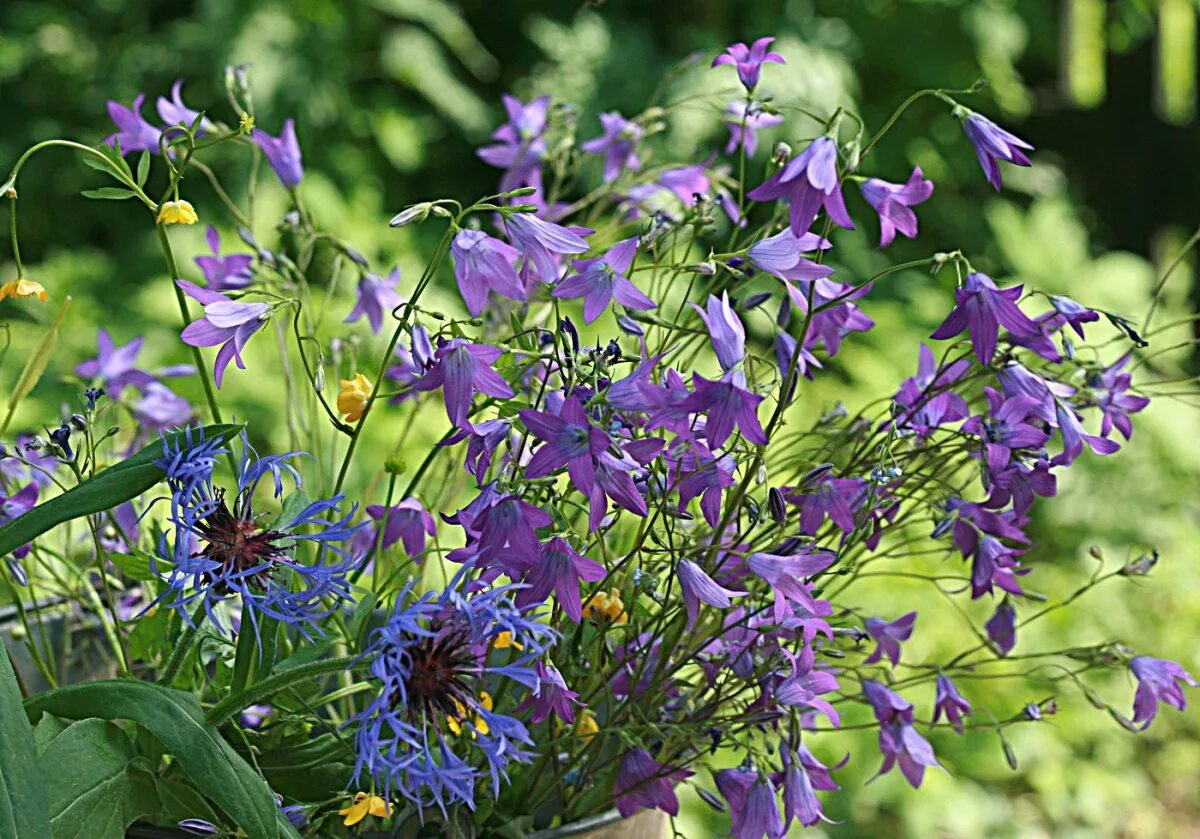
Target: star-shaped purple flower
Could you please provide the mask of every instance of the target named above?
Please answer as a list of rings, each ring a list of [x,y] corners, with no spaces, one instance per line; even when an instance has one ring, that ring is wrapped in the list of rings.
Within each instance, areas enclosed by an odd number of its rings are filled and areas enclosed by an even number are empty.
[[[462,338],[455,338],[437,348],[434,366],[413,385],[417,390],[428,391],[441,388],[448,417],[457,429],[468,430],[472,427],[468,418],[472,397],[476,392],[502,399],[514,397],[512,387],[491,368],[503,353],[502,349],[483,344],[474,344]]]
[[[206,230],[206,241],[213,254],[197,256],[194,260],[207,281],[207,288],[211,291],[237,290],[247,287],[252,281],[252,272],[253,256],[249,254],[230,254],[223,257],[220,252],[221,239],[218,231],[211,224]]]
[[[603,256],[588,260],[576,260],[572,263],[577,273],[559,282],[550,293],[553,297],[563,299],[584,297],[584,322],[590,324],[600,316],[613,299],[628,309],[651,310],[657,308],[657,304],[638,289],[627,276],[633,263],[640,240],[636,236],[613,245]]]
[[[863,197],[879,214],[881,229],[880,249],[891,244],[897,231],[909,238],[915,238],[918,231],[917,215],[910,209],[930,199],[934,188],[932,181],[925,179],[920,167],[915,167],[908,181],[902,185],[875,178],[868,179],[860,187]]]
[[[605,182],[613,182],[625,169],[636,170],[640,168],[641,162],[636,152],[636,147],[644,132],[643,127],[633,121],[625,119],[618,111],[600,113],[600,119],[604,133],[600,137],[584,142],[581,147],[587,154],[604,155],[603,178]]]
[[[235,361],[240,369],[246,369],[240,352],[251,336],[265,326],[270,305],[262,302],[248,303],[231,300],[222,294],[202,288],[183,280],[176,280],[177,285],[189,296],[204,305],[204,316],[188,325],[180,335],[185,344],[198,347],[221,346],[214,362],[214,377],[217,388],[221,386],[225,369],[231,361]]]
[[[864,662],[871,665],[881,660],[885,654],[894,666],[899,664],[901,653],[900,642],[908,640],[911,636],[917,616],[915,610],[890,623],[878,617],[866,618],[865,627],[868,635],[877,642],[877,647]]]
[[[748,91],[753,91],[758,83],[763,63],[787,64],[784,58],[776,52],[768,50],[775,39],[771,37],[762,37],[749,46],[742,42],[738,42],[727,47],[726,51],[715,58],[710,66],[714,68],[721,65],[735,65],[740,80]]]
[[[797,237],[809,230],[819,210],[823,207],[831,220],[843,228],[854,229],[843,199],[837,168],[837,143],[829,136],[817,139],[779,171],[746,195],[754,201],[766,201],[787,198],[790,205],[790,229]]]
[[[521,252],[508,244],[477,230],[464,229],[457,233],[451,245],[451,252],[455,267],[455,274],[459,288],[469,313],[473,316],[479,316],[486,306],[489,291],[517,300],[526,300],[526,290],[515,268]]]
[[[1017,336],[1030,338],[1039,334],[1036,324],[1025,315],[1017,305],[1023,290],[1021,285],[1000,289],[989,276],[978,272],[968,275],[963,287],[956,290],[956,306],[931,337],[940,340],[954,337],[965,330],[969,332],[973,348],[981,364],[988,365],[995,353],[1000,325]]]
[[[405,300],[396,290],[401,274],[400,269],[396,266],[386,278],[367,272],[361,277],[357,286],[356,305],[343,322],[354,323],[365,316],[373,333],[378,334],[382,327],[385,313],[390,313]]]

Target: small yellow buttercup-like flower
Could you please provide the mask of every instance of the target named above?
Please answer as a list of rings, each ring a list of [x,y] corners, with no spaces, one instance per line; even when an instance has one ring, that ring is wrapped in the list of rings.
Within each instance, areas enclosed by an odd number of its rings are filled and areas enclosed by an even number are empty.
[[[457,714],[447,716],[447,725],[453,734],[458,735],[462,734],[462,722],[469,711],[459,700],[453,699]],[[474,728],[471,732],[471,736],[476,737],[478,732],[486,736],[491,729],[481,716],[476,715],[474,722]],[[486,692],[481,692],[479,702],[480,706],[490,712],[494,707],[492,697]]]
[[[387,818],[391,816],[395,806],[378,796],[368,794],[360,791],[356,793],[352,804],[346,808],[339,811],[338,815],[345,816],[344,825],[351,826],[358,823],[369,814],[381,818]]]
[[[590,709],[585,708],[579,713],[574,729],[577,736],[585,743],[590,743],[598,732],[600,728],[594,714]]]
[[[0,287],[0,300],[10,297],[17,298],[35,298],[44,302],[47,298],[47,293],[42,285],[34,281],[19,277]]]
[[[167,201],[160,205],[156,221],[160,224],[192,224],[198,221],[198,216],[192,205],[187,200],[177,200],[175,201]]]
[[[514,648],[518,650],[523,650],[523,645],[513,640],[512,633],[508,630],[499,632],[493,642],[494,649],[503,649]]]
[[[604,619],[617,624],[623,624],[627,622],[628,616],[618,590],[614,588],[608,593],[601,591],[596,593],[583,605],[582,614],[594,620]]]
[[[340,389],[337,399],[337,409],[344,414],[347,422],[356,422],[361,418],[371,394],[372,384],[363,374],[359,373],[351,380],[340,380]]]

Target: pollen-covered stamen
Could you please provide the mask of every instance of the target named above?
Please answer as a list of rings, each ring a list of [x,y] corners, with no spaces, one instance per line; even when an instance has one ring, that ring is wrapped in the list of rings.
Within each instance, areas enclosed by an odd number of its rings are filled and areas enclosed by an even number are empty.
[[[436,632],[433,636],[420,638],[407,651],[410,661],[409,675],[405,684],[407,704],[405,711],[414,718],[440,719],[445,716],[459,716],[462,708],[474,706],[473,692],[463,677],[475,667],[476,661],[468,639],[460,630]]]
[[[266,589],[273,563],[285,559],[288,548],[279,544],[279,540],[286,538],[285,534],[275,530],[262,531],[252,517],[240,518],[233,514],[224,500],[223,493],[218,493],[216,508],[195,527],[207,544],[200,554],[221,564],[221,571],[212,576],[221,580],[227,579],[230,572],[246,572],[261,568],[259,573],[253,575],[247,582],[259,589]]]

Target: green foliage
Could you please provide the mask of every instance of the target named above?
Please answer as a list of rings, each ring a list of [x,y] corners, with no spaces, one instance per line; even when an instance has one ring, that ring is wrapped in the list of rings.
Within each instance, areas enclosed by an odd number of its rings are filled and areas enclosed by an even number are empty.
[[[47,836],[50,832],[49,812],[46,802],[46,792],[41,778],[33,768],[36,758],[34,732],[22,713],[20,692],[8,655],[0,656],[0,835],[17,837],[28,836]]]

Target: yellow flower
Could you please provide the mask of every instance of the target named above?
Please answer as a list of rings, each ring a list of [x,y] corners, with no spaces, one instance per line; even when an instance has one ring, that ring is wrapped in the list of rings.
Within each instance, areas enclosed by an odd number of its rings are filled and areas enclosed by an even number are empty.
[[[595,735],[600,729],[593,712],[589,709],[585,708],[580,712],[575,725],[575,734],[585,743],[590,743]]]
[[[43,302],[47,299],[47,293],[40,283],[19,277],[17,279],[0,286],[0,300],[10,297],[17,298],[27,298],[34,297]]]
[[[447,716],[447,724],[452,733],[458,735],[462,733],[462,722],[469,710],[458,700],[453,700],[457,714]],[[474,721],[474,729],[471,733],[473,738],[479,733],[487,735],[490,729],[486,721],[477,714]],[[493,710],[493,700],[487,692],[481,692],[479,703],[485,710],[489,711]]]
[[[608,593],[601,591],[596,593],[584,604],[582,612],[584,617],[589,617],[595,620],[604,619],[619,624],[627,623],[628,618],[623,602],[620,597],[618,590],[614,588]]]
[[[381,818],[387,818],[391,816],[395,806],[378,796],[368,794],[360,791],[356,793],[352,804],[346,808],[339,811],[338,815],[345,816],[344,825],[349,826],[356,824],[369,814]]]
[[[511,631],[503,631],[498,633],[493,643],[494,649],[503,649],[514,648],[518,650],[523,650],[523,645],[513,640]]]
[[[187,200],[166,201],[160,206],[157,218],[157,224],[193,224],[198,220],[198,216],[192,205]]]
[[[361,418],[371,394],[372,384],[365,376],[358,372],[352,380],[340,380],[340,391],[337,397],[337,409],[346,415],[346,422],[356,422]]]

